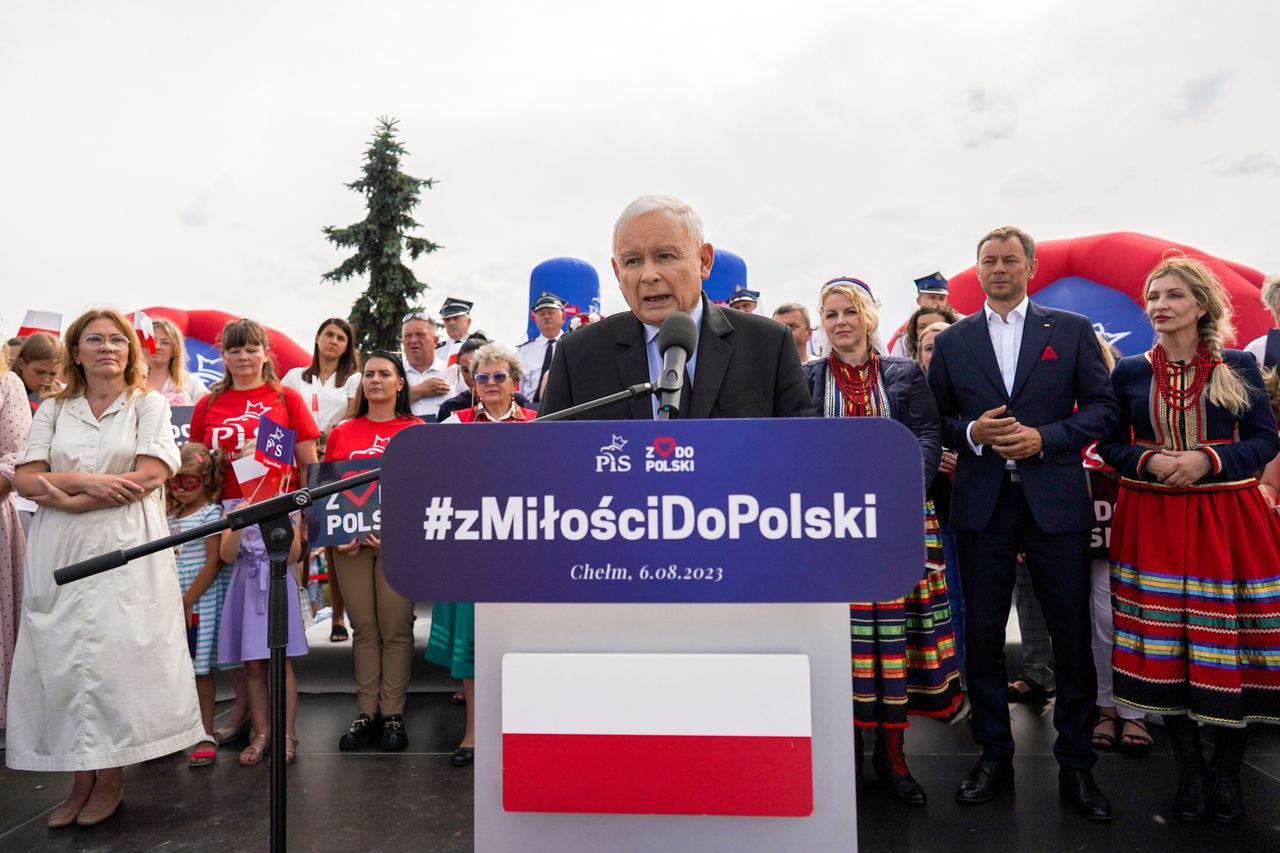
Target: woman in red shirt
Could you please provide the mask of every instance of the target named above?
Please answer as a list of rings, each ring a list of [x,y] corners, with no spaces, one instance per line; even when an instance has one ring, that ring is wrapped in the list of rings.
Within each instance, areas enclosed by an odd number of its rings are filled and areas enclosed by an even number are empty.
[[[413,646],[413,602],[397,593],[386,581],[382,567],[379,534],[371,533],[336,547],[334,564],[354,634],[353,647],[359,713],[338,743],[341,750],[355,750],[380,733],[380,748],[385,751],[405,749],[408,742],[402,715],[410,676]],[[367,357],[356,398],[356,416],[333,427],[326,445],[325,462],[380,457],[392,437],[401,430],[424,423],[411,413],[408,384],[403,364],[396,354],[379,350]]]
[[[295,391],[280,385],[269,357],[269,342],[265,329],[255,321],[243,319],[227,323],[220,337],[225,374],[196,405],[191,422],[190,439],[225,451],[223,504],[229,511],[254,495],[244,495],[230,462],[254,451],[260,418],[265,415],[296,433],[295,466],[290,475],[291,484],[303,485],[299,471],[316,462],[316,441],[319,431],[304,401]],[[237,738],[247,731],[250,710],[262,717],[255,726],[257,736],[241,756],[241,764],[258,764],[266,748],[266,622],[264,568],[237,560],[219,633],[219,665],[231,670],[236,688],[236,703],[227,726],[214,733],[219,743]],[[290,599],[289,656],[307,653],[296,589]],[[296,684],[288,668],[286,704],[290,722],[296,713]],[[242,660],[249,663],[249,681],[236,665]],[[246,541],[258,535],[255,528],[243,531]]]

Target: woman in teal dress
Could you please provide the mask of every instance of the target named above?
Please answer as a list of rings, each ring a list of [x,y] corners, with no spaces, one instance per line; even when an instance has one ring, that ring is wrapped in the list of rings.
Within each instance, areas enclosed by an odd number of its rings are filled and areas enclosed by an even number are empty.
[[[475,618],[474,603],[434,603],[432,610],[432,623],[425,657],[430,661],[448,668],[452,676],[462,680],[466,706],[466,729],[462,741],[451,757],[453,766],[467,766],[474,762],[474,732]],[[442,423],[530,423],[537,413],[520,406],[513,400],[522,375],[520,362],[514,351],[498,344],[487,344],[475,353],[472,372],[472,397],[476,405],[453,413]]]

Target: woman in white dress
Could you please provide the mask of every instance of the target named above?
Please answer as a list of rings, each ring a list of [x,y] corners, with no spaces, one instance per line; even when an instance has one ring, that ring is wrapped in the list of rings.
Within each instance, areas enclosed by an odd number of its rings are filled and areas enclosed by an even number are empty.
[[[184,337],[175,324],[164,318],[154,318],[153,323],[156,351],[145,355],[147,367],[147,383],[150,388],[157,391],[167,400],[171,407],[192,406],[209,392],[202,380],[187,370]]]
[[[70,796],[48,816],[49,827],[98,824],[113,814],[123,795],[123,767],[191,746],[205,737],[186,640],[173,549],[166,549],[118,569],[60,587],[54,583],[53,570],[93,556],[138,545],[168,535],[161,484],[176,471],[180,458],[169,427],[169,407],[163,397],[146,389],[142,351],[130,324],[118,312],[89,311],[70,324],[62,368],[67,388],[41,404],[16,463],[17,489],[42,506],[32,523],[25,563],[23,604],[13,667],[8,715],[6,763],[11,769],[76,772]]]

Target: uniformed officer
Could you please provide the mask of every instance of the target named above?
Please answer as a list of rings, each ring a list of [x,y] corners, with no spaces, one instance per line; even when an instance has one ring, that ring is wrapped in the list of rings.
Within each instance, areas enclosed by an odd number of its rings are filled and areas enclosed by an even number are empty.
[[[551,292],[543,290],[533,304],[532,313],[539,335],[516,347],[524,373],[519,392],[529,400],[532,408],[537,409],[542,397],[542,379],[551,364],[555,346],[563,334],[565,300]]]
[[[760,293],[749,289],[742,285],[738,285],[731,293],[726,303],[728,307],[748,313],[753,313],[757,310]]]
[[[444,336],[436,345],[436,356],[451,366],[455,363],[459,349],[468,336],[472,320],[470,312],[475,303],[451,297],[446,299],[440,311],[440,318],[444,328]]]
[[[916,306],[921,307],[935,307],[947,303],[949,292],[949,281],[939,272],[935,272],[913,280],[917,289]],[[908,357],[905,348],[905,331],[908,318],[894,334],[890,340],[890,355]]]

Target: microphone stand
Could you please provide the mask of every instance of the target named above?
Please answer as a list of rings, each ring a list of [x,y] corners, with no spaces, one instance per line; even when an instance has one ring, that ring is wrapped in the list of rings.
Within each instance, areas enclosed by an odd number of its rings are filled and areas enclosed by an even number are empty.
[[[535,418],[535,422],[554,421],[570,418],[606,407],[615,403],[636,399],[647,398],[663,389],[648,382],[631,386],[621,391],[562,410]]]
[[[287,514],[307,507],[316,500],[379,479],[381,469],[373,469],[357,475],[313,488],[303,488],[232,511],[220,520],[131,548],[111,552],[56,570],[54,576],[56,584],[63,585],[122,566],[132,560],[229,530],[239,530],[254,524],[258,525],[270,559],[268,598],[269,696],[269,714],[272,733],[269,812],[270,820],[270,848],[273,852],[286,850],[286,767],[284,757],[285,731],[285,653],[288,642],[288,602],[287,559],[294,533]]]

